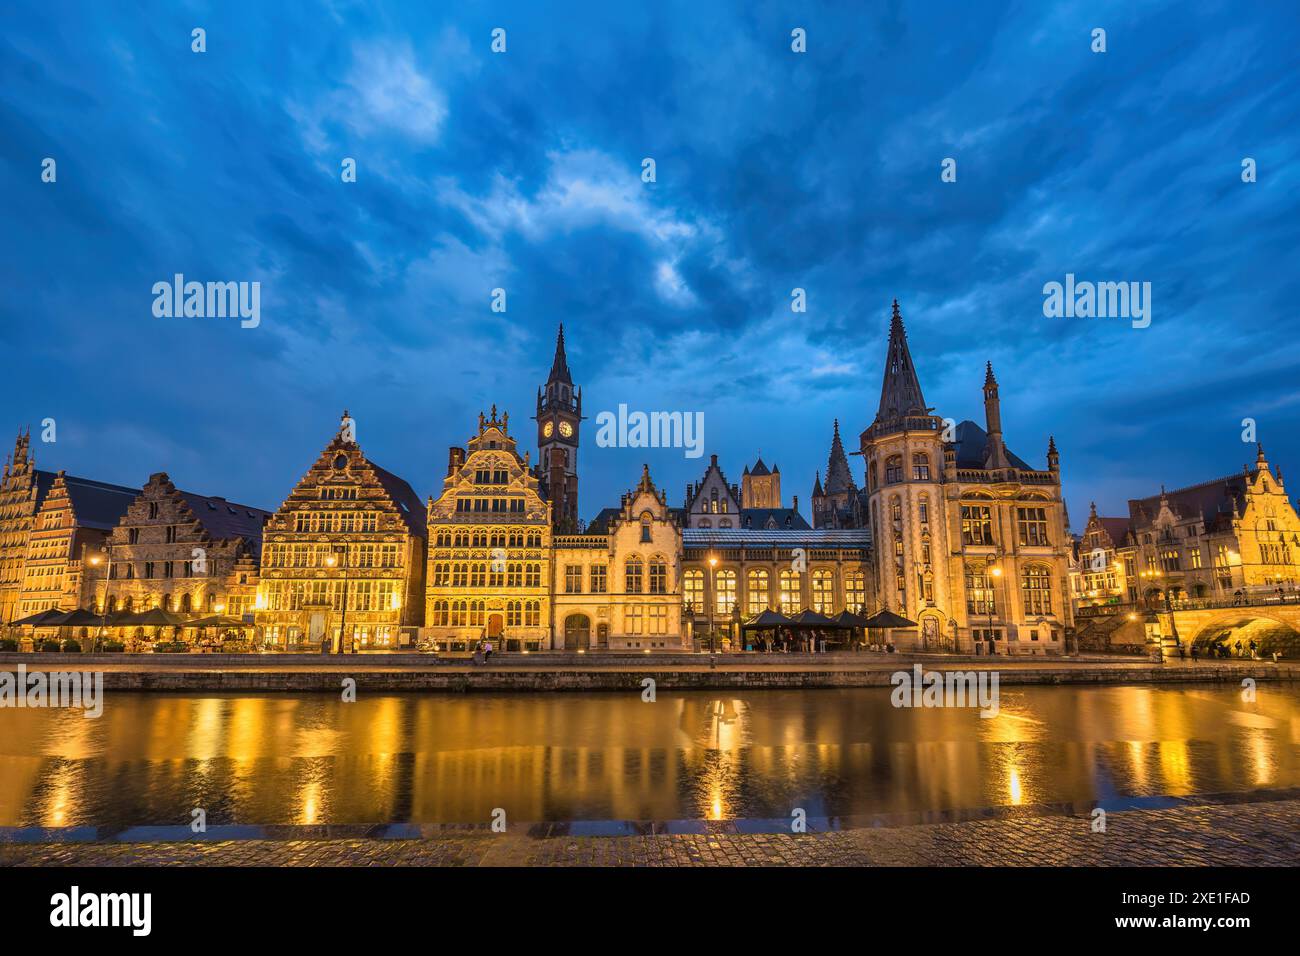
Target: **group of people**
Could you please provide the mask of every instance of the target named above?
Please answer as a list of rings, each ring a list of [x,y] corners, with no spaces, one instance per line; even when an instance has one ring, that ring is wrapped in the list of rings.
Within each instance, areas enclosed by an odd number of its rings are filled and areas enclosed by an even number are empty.
[[[1213,658],[1230,659],[1234,657],[1241,658],[1259,659],[1259,645],[1254,639],[1250,639],[1244,646],[1239,638],[1231,648],[1225,641],[1218,641],[1207,645],[1208,657]],[[1193,661],[1199,660],[1198,645],[1193,642],[1190,646],[1190,656]],[[1179,642],[1177,651],[1180,659],[1185,659],[1187,653],[1182,642]],[[1273,653],[1274,661],[1278,658],[1279,654]]]

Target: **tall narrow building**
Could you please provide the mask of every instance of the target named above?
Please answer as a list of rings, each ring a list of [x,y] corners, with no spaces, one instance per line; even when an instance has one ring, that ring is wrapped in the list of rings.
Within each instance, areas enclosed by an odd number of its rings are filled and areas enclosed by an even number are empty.
[[[1035,468],[1011,452],[1004,442],[999,389],[991,364],[986,365],[983,392],[986,425],[937,417],[925,403],[898,307],[895,300],[879,406],[874,421],[861,435],[861,450],[867,464],[867,519],[871,529],[876,591],[883,606],[918,623],[917,642],[924,649],[1004,654],[1059,654],[1065,650],[1064,632],[1073,623],[1067,585],[1071,550],[1061,493],[1059,453],[1049,437],[1046,469]]]
[[[339,430],[264,528],[260,580],[254,619],[266,644],[287,650],[396,648],[410,642],[422,621],[426,544],[426,514],[423,504],[407,482],[369,460],[356,441],[354,423],[345,410]]]
[[[543,492],[552,505],[551,516],[552,528],[559,532],[575,532],[578,525],[578,452],[580,424],[582,420],[581,389],[574,386],[567,361],[562,323],[558,331],[553,364],[546,384],[539,389],[535,419],[537,423],[539,456],[538,476],[542,483]]]
[[[897,300],[894,300],[881,395],[874,422],[860,435],[860,449],[866,461],[868,518],[875,556],[876,592],[884,607],[918,622],[925,608],[948,608],[952,602],[944,560],[947,549],[941,467],[944,459],[943,422],[925,403],[910,352]],[[942,614],[938,614],[938,624],[947,623]],[[927,620],[922,630],[936,627]]]
[[[33,523],[44,499],[54,482],[55,474],[37,470],[30,449],[30,430],[18,434],[12,456],[6,463],[0,482],[0,624],[7,624],[16,619],[23,579],[24,558]]]

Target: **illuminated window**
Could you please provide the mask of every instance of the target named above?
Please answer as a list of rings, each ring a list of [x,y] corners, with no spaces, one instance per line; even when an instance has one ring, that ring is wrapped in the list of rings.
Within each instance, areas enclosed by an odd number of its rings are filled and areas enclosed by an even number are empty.
[[[732,570],[721,570],[716,573],[715,581],[716,597],[716,613],[723,616],[731,614],[735,607],[737,584],[736,572]]]
[[[627,559],[625,567],[625,592],[631,594],[641,594],[643,589],[643,565],[641,559],[635,555]]]
[[[795,613],[800,609],[801,599],[801,586],[800,575],[795,571],[787,569],[781,571],[779,575],[781,612],[788,615]]]
[[[1042,566],[1030,566],[1023,570],[1021,583],[1026,615],[1040,616],[1052,613],[1051,590],[1051,578],[1049,569]]]
[[[828,615],[833,613],[834,593],[833,573],[826,569],[813,570],[811,583],[812,589],[812,609],[818,613]]]
[[[702,570],[689,570],[684,572],[682,580],[683,590],[683,599],[685,608],[699,612],[704,609],[704,579]]]
[[[762,568],[748,571],[747,580],[747,612],[750,616],[759,614],[767,609],[769,600],[768,591],[768,572]]]

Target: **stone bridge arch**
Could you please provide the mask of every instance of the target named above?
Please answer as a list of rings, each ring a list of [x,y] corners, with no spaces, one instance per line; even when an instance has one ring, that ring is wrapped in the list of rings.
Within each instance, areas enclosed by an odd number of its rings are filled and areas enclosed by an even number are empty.
[[[1275,652],[1286,658],[1300,657],[1300,606],[1244,606],[1174,612],[1181,638],[1200,648],[1222,641],[1233,647],[1239,639],[1245,649],[1253,638],[1257,643],[1260,656],[1270,656]]]

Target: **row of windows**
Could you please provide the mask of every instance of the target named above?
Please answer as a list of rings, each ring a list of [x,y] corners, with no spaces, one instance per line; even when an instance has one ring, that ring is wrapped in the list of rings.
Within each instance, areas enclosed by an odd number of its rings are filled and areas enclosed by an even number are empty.
[[[395,543],[349,543],[338,545],[327,543],[295,544],[268,544],[263,549],[262,566],[266,568],[335,568],[341,566],[347,568],[393,568],[401,566],[399,545]]]
[[[474,497],[457,497],[456,502],[456,513],[487,513],[502,514],[506,513],[523,514],[526,509],[526,500],[521,497],[494,497],[490,498]]]
[[[485,602],[480,600],[438,600],[433,603],[432,626],[473,627],[483,627],[486,623]],[[540,627],[540,601],[508,601],[505,610],[505,626],[510,627]]]
[[[827,569],[815,569],[811,575],[811,607],[815,612],[829,615],[836,612],[834,573]],[[746,613],[754,616],[770,607],[769,574],[766,569],[751,569],[746,576]],[[788,568],[779,572],[779,607],[783,614],[796,613],[803,609],[802,574]],[[730,569],[721,569],[714,573],[715,613],[729,616],[736,608],[738,573]],[[683,574],[683,606],[698,612],[706,610],[704,571],[692,568]],[[844,608],[862,609],[866,602],[865,578],[863,572],[850,572],[844,576]]]
[[[541,531],[492,529],[447,531],[439,531],[434,539],[436,548],[489,548],[539,548],[543,545]]]
[[[329,580],[263,582],[262,587],[265,609],[272,611],[295,611],[307,606],[328,606],[335,610],[343,610],[345,597],[344,582]],[[363,611],[383,611],[400,609],[400,592],[398,582],[391,580],[356,580],[346,582],[346,605],[348,610]]]
[[[378,512],[355,512],[299,511],[294,514],[294,531],[300,533],[347,533],[358,532],[363,533],[376,531],[378,522]]]
[[[500,587],[517,588],[521,587],[536,588],[542,586],[542,563],[499,562],[437,562],[432,565],[432,587]]]
[[[1022,569],[1020,587],[1025,616],[1045,616],[1052,614],[1052,589],[1050,568],[1033,564]],[[996,614],[996,603],[992,577],[988,566],[967,566],[965,573],[965,584],[968,614],[975,616],[990,616]]]
[[[899,455],[889,456],[885,461],[885,484],[892,484],[899,483],[905,480],[905,469],[903,456]],[[923,453],[917,453],[912,456],[911,477],[913,481],[929,481],[931,478],[930,457]],[[873,460],[869,463],[868,474],[869,490],[875,490],[877,486],[877,463]]]
[[[962,543],[968,545],[994,545],[996,541],[993,531],[992,507],[984,505],[961,505],[961,523]],[[1041,507],[1024,507],[1016,509],[1016,522],[1019,544],[1023,546],[1048,546],[1050,542],[1046,509]]]

